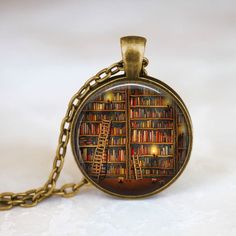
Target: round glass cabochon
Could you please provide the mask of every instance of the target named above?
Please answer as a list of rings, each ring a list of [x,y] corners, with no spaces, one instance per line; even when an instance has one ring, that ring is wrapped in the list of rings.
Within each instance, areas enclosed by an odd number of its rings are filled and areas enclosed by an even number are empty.
[[[152,194],[163,188],[171,182],[186,164],[189,157],[191,130],[186,114],[184,110],[172,95],[160,88],[143,84],[139,82],[114,85],[110,85],[92,95],[84,104],[77,115],[74,126],[72,145],[76,160],[80,168],[86,177],[102,190],[106,192],[120,196],[134,197]]]

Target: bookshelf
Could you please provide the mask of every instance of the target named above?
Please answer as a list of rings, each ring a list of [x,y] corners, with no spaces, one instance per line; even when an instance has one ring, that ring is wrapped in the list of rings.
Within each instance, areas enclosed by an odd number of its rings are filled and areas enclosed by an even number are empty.
[[[99,132],[100,132],[102,119],[108,119],[112,121],[111,126],[106,153],[102,161],[104,177],[113,178],[124,177],[124,179],[134,179],[134,172],[132,156],[137,154],[139,158],[139,163],[141,167],[142,173],[144,179],[157,178],[171,178],[180,169],[184,161],[186,154],[188,143],[184,116],[176,104],[165,96],[154,91],[144,88],[132,88],[127,86],[123,89],[114,89],[110,91],[102,93],[93,100],[87,103],[81,113],[81,121],[79,137],[79,145],[81,154],[87,173],[90,173],[94,154],[97,144]]]
[[[83,110],[82,116],[83,116],[80,127],[79,142],[80,149],[87,173],[91,173],[91,170],[94,152],[97,145],[98,137],[101,129],[101,125],[102,119],[108,119],[112,120],[107,149],[106,150],[106,155],[104,156],[102,161],[103,167],[102,175],[109,178],[125,177],[127,178],[126,164],[127,136],[126,126],[127,122],[127,109],[126,90],[114,90],[110,92],[100,95],[95,99],[87,104],[86,105]]]
[[[165,97],[161,94],[157,94],[146,89],[136,89],[131,91],[130,98],[130,115],[131,137],[131,155],[138,154],[140,158],[140,163],[142,170],[143,177],[146,178],[167,177],[174,174],[175,166],[173,153],[175,140],[174,129],[174,119],[172,107],[165,101]],[[129,169],[130,173],[129,178],[133,179],[134,173],[131,161],[131,166]]]

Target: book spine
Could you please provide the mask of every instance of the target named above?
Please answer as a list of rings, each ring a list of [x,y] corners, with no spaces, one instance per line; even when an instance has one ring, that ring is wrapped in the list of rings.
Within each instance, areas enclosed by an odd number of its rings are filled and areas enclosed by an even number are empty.
[[[131,135],[132,135],[131,138],[132,142],[144,142],[163,143],[170,143],[173,139],[173,131],[172,133],[170,129],[169,132],[165,131],[161,131],[157,130],[158,131],[148,130],[139,130],[133,129]],[[181,136],[180,139],[181,141]]]

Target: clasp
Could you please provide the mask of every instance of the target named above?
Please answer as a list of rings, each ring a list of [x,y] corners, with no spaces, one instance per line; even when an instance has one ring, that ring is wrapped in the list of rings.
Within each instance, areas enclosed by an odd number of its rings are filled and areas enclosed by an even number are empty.
[[[134,79],[139,77],[142,68],[142,64],[144,56],[145,47],[146,43],[146,39],[144,37],[136,36],[128,36],[120,38],[122,55],[123,60],[125,73],[127,78],[130,79]]]

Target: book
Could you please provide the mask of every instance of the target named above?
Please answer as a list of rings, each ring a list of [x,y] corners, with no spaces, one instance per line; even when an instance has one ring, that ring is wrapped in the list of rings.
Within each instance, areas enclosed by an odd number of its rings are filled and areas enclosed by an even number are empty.
[[[93,121],[100,121],[100,122],[104,119],[111,119],[113,121],[126,121],[126,116],[124,112],[123,113],[119,112],[120,113],[113,112],[109,114],[101,113],[103,112],[98,113],[88,112],[84,111],[83,113],[83,117],[82,122]]]
[[[80,130],[80,135],[99,135],[99,134],[101,130],[101,123],[81,123]],[[111,127],[110,132],[111,135],[124,135],[126,132],[126,127],[122,126],[114,127],[115,126]]]
[[[113,90],[99,96],[93,101],[86,105],[83,112],[81,112],[81,120],[79,140],[81,155],[89,170],[92,162],[101,129],[102,119],[111,120],[111,127],[109,133],[108,144],[102,158],[103,168],[107,176],[116,178],[123,175],[127,176],[128,170],[127,164],[131,165],[131,172],[134,179],[132,156],[137,154],[139,158],[139,162],[143,172],[144,178],[159,176],[167,177],[173,174],[179,168],[176,160],[183,163],[188,143],[188,135],[179,128],[185,122],[184,115],[176,108],[175,104],[168,106],[164,96],[148,89],[142,88],[129,90],[122,89]],[[126,122],[130,125],[130,131],[127,132]],[[177,144],[178,151],[174,152],[174,148]],[[176,133],[173,129],[178,126]],[[128,105],[126,101],[130,101]]]
[[[96,147],[98,140],[98,136],[92,136],[88,137],[81,137],[80,140],[79,144],[82,146],[87,145],[95,145]],[[108,147],[113,145],[125,145],[126,143],[126,137],[118,137],[120,136],[114,137],[110,136],[108,140]]]
[[[84,109],[87,110],[92,111],[92,110],[96,111],[105,110],[124,110],[125,108],[125,103],[117,103],[111,102],[107,103],[103,102],[91,102],[89,103],[88,103]]]
[[[145,157],[141,158],[141,167],[144,168],[150,168],[148,167],[152,168],[169,169],[174,168],[174,159],[169,159],[153,158],[152,158]]]
[[[131,152],[132,153],[138,154],[140,156],[145,156],[143,155],[152,156],[169,156],[173,155],[173,145],[149,145],[141,144],[139,145],[132,145]],[[153,152],[153,148],[155,148],[155,152]]]
[[[174,135],[173,130],[169,130],[163,131],[164,130],[159,130],[153,131],[155,130],[137,130],[133,129],[131,133],[131,140],[133,143],[138,142],[142,143],[144,142],[163,143],[170,143],[174,141]]]
[[[140,96],[135,97],[131,97],[130,101],[130,105],[133,106],[164,106],[164,100],[163,96],[159,95],[161,96],[155,97],[138,97]]]
[[[154,108],[150,109],[151,108],[132,108],[130,111],[130,118],[173,118],[173,110],[171,107],[167,109]]]
[[[131,128],[149,128],[153,129],[158,128],[168,129],[169,128],[173,129],[173,121],[154,120],[149,120],[145,121],[132,121],[131,124]]]

